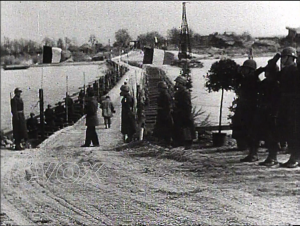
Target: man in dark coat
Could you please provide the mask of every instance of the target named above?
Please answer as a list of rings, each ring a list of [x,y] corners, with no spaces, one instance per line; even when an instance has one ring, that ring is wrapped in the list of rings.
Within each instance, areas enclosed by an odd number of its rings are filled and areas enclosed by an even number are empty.
[[[27,124],[28,134],[30,139],[37,139],[38,137],[38,132],[39,124],[37,118],[34,118],[35,114],[34,113],[30,113],[30,117],[31,118],[27,119]]]
[[[74,117],[74,102],[72,98],[71,98],[69,94],[67,94],[65,100],[65,104],[68,117],[68,122],[72,122],[74,120],[73,115]]]
[[[174,122],[173,135],[173,146],[185,146],[186,149],[190,149],[192,144],[193,139],[195,139],[195,129],[194,122],[192,114],[192,108],[191,97],[189,92],[186,88],[187,80],[184,76],[179,76],[175,80],[176,82],[175,86],[176,90],[174,94],[174,103],[173,118]]]
[[[55,114],[53,109],[52,109],[50,104],[48,104],[47,108],[44,113],[45,117],[45,121],[50,130],[54,130],[55,124]]]
[[[133,112],[134,101],[133,97],[129,94],[129,86],[125,85],[122,85],[120,89],[121,91],[120,96],[123,96],[121,103],[122,104],[121,123],[121,133],[123,134],[123,138],[124,142],[131,142],[134,134],[136,133],[136,127],[135,116]]]
[[[295,63],[295,59],[297,58],[296,48],[288,47],[282,50],[281,57],[281,70],[279,74],[279,79],[281,91],[281,96],[279,104],[279,108],[278,121],[281,140],[287,141],[289,149],[291,153],[289,160],[286,163],[280,164],[281,167],[292,168],[299,166],[300,158],[300,93],[299,89],[300,85],[300,73]]]
[[[15,150],[22,150],[21,143],[22,139],[24,139],[27,143],[28,136],[26,122],[24,114],[24,104],[21,95],[22,90],[18,89],[17,87],[14,91],[15,95],[11,100],[11,110],[13,117],[12,116],[13,126],[13,136],[15,140]]]
[[[265,68],[265,78],[259,85],[258,105],[252,124],[250,131],[249,138],[254,144],[252,146],[256,145],[260,140],[265,140],[268,148],[269,155],[265,161],[260,163],[260,165],[271,166],[278,165],[277,156],[277,152],[279,148],[278,143],[279,139],[278,134],[278,129],[276,121],[278,115],[278,111],[280,94],[279,83],[277,80],[277,74],[279,69],[276,63],[280,56],[276,55],[273,59],[269,61],[267,66]]]
[[[258,161],[258,158],[257,154],[259,142],[254,144],[252,140],[249,140],[249,133],[257,107],[258,91],[260,81],[258,76],[265,70],[262,68],[256,69],[257,67],[256,62],[251,59],[247,59],[243,64],[241,72],[242,78],[240,82],[239,87],[237,91],[238,99],[236,110],[234,115],[232,119],[232,131],[233,129],[232,137],[237,140],[237,141],[239,147],[239,142],[246,144],[247,148],[249,148],[249,152],[248,156],[240,160],[242,162],[251,162]]]
[[[93,91],[94,90],[90,90],[87,94],[87,96],[85,100],[85,105],[84,112],[86,115],[86,127],[87,125],[85,143],[80,147],[89,147],[92,141],[94,147],[98,147],[99,146],[99,142],[98,137],[96,130],[96,126],[99,126],[100,124],[99,119],[97,113],[98,107],[98,103]]]
[[[158,106],[157,113],[156,122],[153,134],[155,136],[160,140],[163,140],[167,145],[171,145],[172,129],[173,125],[172,110],[172,99],[169,93],[168,92],[168,88],[167,84],[163,81],[162,81],[158,83],[159,95],[157,101],[157,108]]]

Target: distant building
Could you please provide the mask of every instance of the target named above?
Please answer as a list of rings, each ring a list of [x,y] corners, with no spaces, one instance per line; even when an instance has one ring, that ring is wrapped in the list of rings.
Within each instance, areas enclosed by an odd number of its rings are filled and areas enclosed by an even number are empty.
[[[300,27],[296,28],[287,27],[285,28],[289,31],[288,32],[287,38],[292,41],[299,42],[300,42]]]

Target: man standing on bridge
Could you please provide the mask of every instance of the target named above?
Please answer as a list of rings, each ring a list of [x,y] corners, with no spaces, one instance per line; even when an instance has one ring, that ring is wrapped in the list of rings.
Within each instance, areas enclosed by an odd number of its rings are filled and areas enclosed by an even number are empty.
[[[166,83],[167,82],[161,81],[158,83],[159,95],[159,96],[157,100],[157,105],[158,109],[157,110],[157,115],[156,122],[153,134],[156,137],[160,140],[162,140],[167,144],[165,145],[170,145],[171,143],[173,120],[171,113],[172,109],[172,99],[169,93],[168,92],[168,87]]]
[[[22,90],[18,89],[17,87],[14,91],[15,95],[11,100],[11,110],[13,117],[12,116],[13,126],[13,136],[15,140],[15,150],[24,150],[21,146],[21,142],[23,138],[27,143],[28,136],[26,122],[24,114],[24,104],[21,95]]]

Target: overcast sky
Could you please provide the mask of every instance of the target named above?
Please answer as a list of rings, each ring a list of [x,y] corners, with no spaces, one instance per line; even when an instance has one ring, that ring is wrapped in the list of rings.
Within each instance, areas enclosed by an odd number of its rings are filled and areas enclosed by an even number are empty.
[[[99,1],[95,2],[87,1],[67,1],[63,2],[55,1],[1,1],[1,40],[5,36],[11,39],[16,39],[23,38],[41,42],[45,36],[57,39],[67,37],[71,38],[76,38],[78,44],[82,44],[87,42],[91,34],[95,34],[97,39],[103,44],[107,44],[109,39],[113,42],[115,32],[119,29],[128,29],[130,35],[134,40],[140,34],[153,31],[157,31],[162,35],[166,37],[168,29],[175,27],[180,28],[182,12],[182,1],[108,1]],[[202,35],[206,35],[216,32],[222,33],[226,31],[230,32],[233,31],[240,34],[246,31],[255,37],[283,35],[287,34],[286,26],[295,27],[300,27],[300,1],[210,1],[192,1],[186,5],[187,11],[187,20],[190,28]]]

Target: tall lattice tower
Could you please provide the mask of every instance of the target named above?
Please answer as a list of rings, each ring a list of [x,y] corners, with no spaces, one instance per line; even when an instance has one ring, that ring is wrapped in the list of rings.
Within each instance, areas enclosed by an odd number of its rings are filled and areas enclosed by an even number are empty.
[[[180,45],[179,58],[188,58],[189,56],[188,52],[191,53],[191,50],[190,35],[187,21],[186,10],[186,3],[188,2],[183,2],[182,5],[183,5],[182,18],[181,28],[180,37]]]

